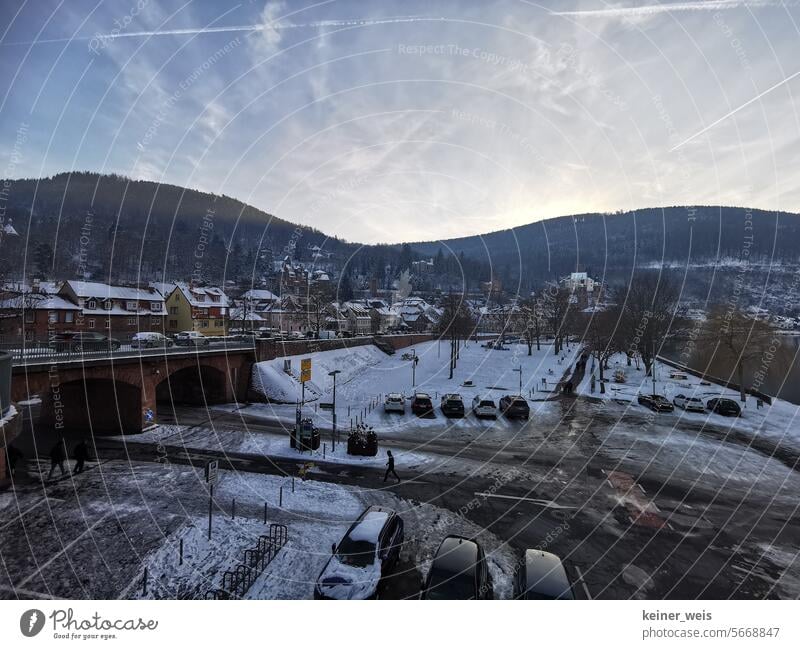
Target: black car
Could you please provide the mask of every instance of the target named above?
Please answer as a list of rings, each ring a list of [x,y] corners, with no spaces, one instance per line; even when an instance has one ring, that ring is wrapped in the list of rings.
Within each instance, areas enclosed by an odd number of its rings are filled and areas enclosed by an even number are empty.
[[[465,411],[464,404],[462,398],[459,394],[450,393],[448,394],[444,394],[441,399],[441,409],[443,414],[447,417],[464,417]]]
[[[420,594],[420,599],[447,600],[492,599],[492,584],[484,551],[476,541],[457,536],[448,536],[442,542],[437,551]]]
[[[565,569],[560,558],[552,553],[529,549],[525,551],[524,563],[519,566],[514,577],[514,598],[529,600],[569,600],[574,599],[574,594]]]
[[[96,332],[64,332],[55,335],[50,343],[50,347],[59,352],[70,351],[78,352],[111,350],[112,351],[120,349],[121,344],[118,340],[108,337]]]
[[[420,393],[415,393],[412,399],[411,406],[412,413],[420,417],[435,417],[435,415],[431,398],[428,394],[419,392]]]
[[[530,408],[526,400],[522,396],[506,395],[499,400],[499,409],[509,419],[515,418],[528,419],[530,415]]]
[[[334,546],[332,555],[319,575],[314,590],[314,599],[330,599],[347,600],[375,598],[378,594],[378,589],[381,578],[387,574],[397,562],[404,537],[403,519],[392,510],[372,505],[350,527],[338,545]]]
[[[674,407],[672,403],[662,395],[646,394],[638,394],[638,403],[647,407],[656,412],[670,412],[674,411]]]
[[[737,417],[741,416],[741,409],[738,403],[733,400],[725,398],[712,398],[707,403],[707,408],[712,412],[726,416]]]

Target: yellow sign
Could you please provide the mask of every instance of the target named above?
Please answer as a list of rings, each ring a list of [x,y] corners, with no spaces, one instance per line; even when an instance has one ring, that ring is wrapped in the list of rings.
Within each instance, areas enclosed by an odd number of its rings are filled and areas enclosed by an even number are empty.
[[[300,382],[306,382],[311,380],[311,370],[312,372],[311,363],[311,359],[301,359],[301,373]]]

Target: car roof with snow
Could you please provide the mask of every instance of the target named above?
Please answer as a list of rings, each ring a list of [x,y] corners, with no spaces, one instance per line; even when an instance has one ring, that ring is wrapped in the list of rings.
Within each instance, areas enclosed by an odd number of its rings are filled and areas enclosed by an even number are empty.
[[[381,531],[392,513],[391,511],[374,507],[369,509],[347,534],[353,541],[367,541],[377,543]]]

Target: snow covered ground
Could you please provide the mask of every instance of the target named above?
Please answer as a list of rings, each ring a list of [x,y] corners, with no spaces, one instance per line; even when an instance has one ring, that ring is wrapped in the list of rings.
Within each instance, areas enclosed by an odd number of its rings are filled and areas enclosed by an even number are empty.
[[[326,373],[338,368],[336,400],[339,427],[349,427],[351,419],[358,418],[374,426],[379,433],[385,430],[399,431],[409,427],[441,426],[444,420],[437,403],[443,393],[454,392],[461,394],[468,410],[475,395],[488,396],[496,402],[505,394],[520,393],[520,374],[517,370],[521,368],[522,394],[531,401],[543,401],[551,397],[562,377],[571,367],[579,350],[575,345],[557,357],[549,344],[528,356],[526,345],[508,345],[508,350],[488,350],[479,343],[467,342],[461,351],[454,377],[449,379],[449,346],[447,342],[432,341],[401,350],[389,357],[373,346],[369,346],[290,357],[293,374],[283,372],[284,358],[257,364],[254,373],[261,391],[270,398],[291,403],[285,404],[268,403],[249,407],[248,415],[260,413],[266,418],[288,422],[294,422],[295,401],[300,399],[300,385],[295,372],[303,358],[312,358],[312,382],[307,385],[305,414],[313,416],[318,426],[330,428],[332,423],[332,411],[319,409],[318,403],[332,403],[332,379]],[[420,419],[410,414],[410,399],[415,391],[426,392],[432,397],[436,411],[436,418]],[[386,415],[383,411],[383,397],[392,392],[403,393],[407,398],[405,415],[396,414]],[[449,426],[475,426],[475,420],[470,416],[462,420],[450,420]],[[403,354],[416,353],[419,361],[414,371],[410,360],[403,360]],[[219,407],[230,410],[230,406]]]
[[[447,534],[460,534],[478,539],[486,551],[495,587],[495,598],[510,598],[515,554],[492,534],[448,511],[429,504],[412,503],[382,491],[355,489],[329,483],[313,481],[296,481],[294,494],[289,480],[276,476],[221,471],[214,498],[226,511],[215,514],[211,542],[207,538],[207,517],[200,515],[189,517],[183,525],[165,537],[160,547],[144,558],[140,575],[131,582],[138,587],[131,596],[143,596],[138,588],[146,566],[149,574],[148,598],[203,597],[206,591],[220,586],[223,572],[233,568],[242,561],[244,550],[257,544],[258,537],[267,531],[260,514],[264,510],[240,505],[236,519],[231,518],[229,505],[234,497],[241,503],[268,503],[268,523],[279,522],[288,525],[288,542],[247,592],[247,597],[253,599],[307,599],[312,597],[315,582],[330,555],[331,545],[338,542],[351,524],[367,506],[376,504],[393,508],[403,518],[405,525],[405,540],[401,554],[401,564],[414,573],[410,577],[415,582],[426,574],[417,572],[417,565],[427,566],[440,542]],[[181,566],[178,561],[180,539],[184,544],[184,560]],[[283,504],[279,507],[279,489],[283,485]]]
[[[713,397],[724,397],[736,401],[742,408],[742,415],[738,418],[727,417],[707,411],[703,413],[686,412],[678,408],[672,413],[658,413],[659,420],[675,419],[678,427],[682,421],[694,425],[706,423],[745,434],[753,438],[766,440],[775,445],[791,449],[794,453],[800,453],[800,431],[797,426],[800,407],[784,400],[773,399],[772,405],[764,403],[762,408],[757,408],[757,399],[749,394],[745,403],[740,402],[739,392],[711,383],[703,386],[703,380],[688,373],[685,378],[671,378],[671,374],[679,371],[665,364],[657,363],[655,369],[655,392],[664,396],[671,402],[676,395],[681,394],[700,398],[705,403]],[[599,394],[599,382],[593,394],[590,385],[591,367],[587,366],[586,376],[577,388],[576,393],[606,400],[611,399],[637,404],[637,397],[639,393],[652,394],[654,387],[652,377],[646,376],[643,364],[637,369],[636,365],[627,366],[624,354],[617,354],[609,361],[609,369],[604,374],[609,380],[606,384],[606,394]],[[625,384],[613,382],[614,370],[622,370],[625,375]]]

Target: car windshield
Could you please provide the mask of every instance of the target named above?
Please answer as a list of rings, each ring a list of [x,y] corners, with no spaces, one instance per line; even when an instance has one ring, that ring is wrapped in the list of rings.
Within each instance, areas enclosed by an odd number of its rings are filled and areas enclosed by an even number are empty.
[[[464,572],[454,575],[450,573],[442,572],[432,574],[430,586],[427,592],[427,598],[435,600],[458,600],[471,599],[475,597],[475,588],[472,573]]]
[[[366,567],[373,564],[375,558],[376,546],[373,542],[366,540],[355,540],[349,537],[345,537],[338,546],[336,555],[340,562],[346,565],[357,567]]]
[[[489,407],[493,409],[494,405],[493,401],[484,400],[479,403],[480,407]]]

